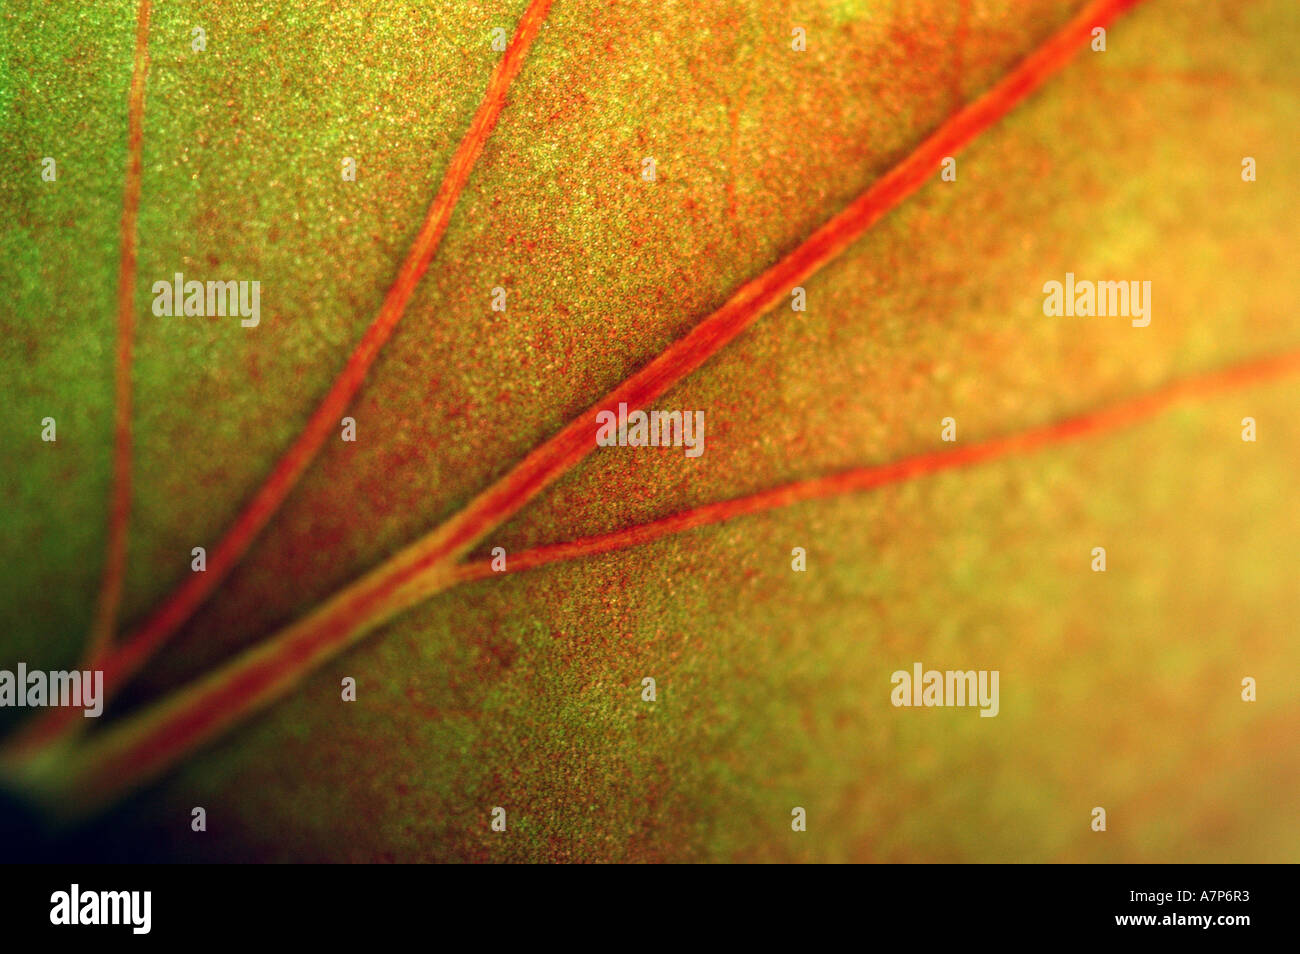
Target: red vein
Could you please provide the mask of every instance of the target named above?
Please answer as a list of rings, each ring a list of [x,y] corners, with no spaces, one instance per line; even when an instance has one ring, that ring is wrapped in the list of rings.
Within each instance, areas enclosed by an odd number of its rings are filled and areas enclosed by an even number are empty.
[[[622,530],[543,546],[509,555],[509,572],[523,571],[555,563],[622,550],[700,527],[805,501],[859,492],[1010,456],[1030,453],[1047,447],[1138,424],[1178,401],[1209,396],[1219,391],[1256,384],[1300,371],[1300,350],[1180,381],[1146,395],[1045,426],[971,445],[915,456],[882,465],[863,467],[828,476],[791,483],[740,498],[705,505]],[[502,575],[492,569],[493,559],[487,558],[457,566],[453,580],[458,583]]]
[[[143,124],[148,63],[148,38],[152,0],[141,0],[138,7],[133,68],[128,97],[128,157],[125,177],[123,207],[120,223],[121,245],[118,280],[117,311],[117,344],[115,374],[115,415],[113,472],[104,570],[95,618],[86,655],[88,665],[93,666],[112,641],[119,612],[125,575],[127,541],[130,518],[132,449],[132,375],[138,236],[137,221],[141,190]]]
[[[61,794],[63,809],[76,813],[90,810],[154,776],[201,743],[274,699],[326,657],[426,594],[409,593],[375,611],[385,597],[358,584],[341,593],[305,619],[193,684],[72,751],[66,760],[48,762],[27,773],[29,782]],[[1207,397],[1222,391],[1260,384],[1300,371],[1300,350],[1177,381],[1150,393],[1042,427],[943,452],[922,454],[891,463],[794,483],[757,494],[705,506],[617,532],[528,550],[511,556],[512,571],[622,549],[709,524],[802,501],[867,490],[1121,429],[1148,419],[1178,401]],[[494,575],[488,559],[453,568],[439,578],[435,590]]]
[[[397,589],[422,573],[455,560],[595,449],[595,414],[626,402],[630,408],[644,407],[703,364],[782,299],[792,287],[807,279],[851,244],[884,215],[927,182],[943,157],[958,152],[1069,61],[1073,53],[1090,39],[1092,29],[1107,22],[1141,0],[1097,0],[990,89],[946,122],[914,151],[814,233],[792,253],[737,290],[726,303],[527,456],[501,479],[473,499],[464,509],[387,564],[392,577],[382,584]]]
[[[56,770],[85,803],[107,798],[160,772],[195,747],[279,697],[317,665],[335,655],[402,610],[456,582],[454,561],[595,448],[594,414],[623,402],[641,408],[693,371],[784,297],[786,292],[836,256],[880,218],[927,181],[943,157],[954,153],[1011,109],[1064,64],[1092,32],[1139,0],[1097,0],[1034,52],[989,91],[955,115],[905,159],[781,261],[739,289],[722,307],[533,452],[452,518],[328,600],[300,620],[201,679],[95,738]],[[105,668],[105,684],[122,679],[122,670],[110,667],[130,664],[131,656],[118,652]]]
[[[132,635],[102,659],[106,693],[119,688],[194,612],[232,569],[278,509],[329,436],[335,432],[341,416],[359,390],[370,367],[396,327],[438,247],[460,195],[504,105],[507,93],[554,0],[533,0],[519,21],[514,37],[490,77],[486,92],[453,158],[421,228],[378,313],[330,389],[297,438],[209,554],[206,572],[190,574]],[[32,726],[15,744],[25,748],[47,741],[62,728],[76,724],[65,710],[53,709],[48,716]]]
[[[871,226],[929,180],[942,159],[957,152],[1014,107],[1066,63],[1089,38],[1094,27],[1105,24],[1140,0],[1097,0],[1030,55],[997,84],[950,119],[916,149],[786,257],[736,291],[728,301],[689,332],[533,452],[434,534],[438,548],[425,553],[430,560],[457,557],[595,449],[595,413],[615,409],[623,401],[633,408],[644,407],[703,364],[761,316],[783,300],[790,289],[808,278],[860,237]]]

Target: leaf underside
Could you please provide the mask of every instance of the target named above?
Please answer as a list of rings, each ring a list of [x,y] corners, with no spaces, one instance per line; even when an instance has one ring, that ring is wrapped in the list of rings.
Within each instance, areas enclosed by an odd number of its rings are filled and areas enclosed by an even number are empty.
[[[841,499],[805,503],[608,555],[469,584],[412,610],[92,829],[104,851],[201,860],[1283,860],[1295,856],[1300,826],[1280,798],[1300,777],[1295,582],[1300,417],[1295,383],[1279,382],[1182,406],[1134,430]],[[558,4],[512,90],[431,269],[354,405],[358,443],[332,442],[228,581],[120,700],[118,714],[175,688],[300,614],[434,525],[807,235],[1078,10],[1079,2],[820,3],[799,10],[810,50],[792,54],[786,4]],[[1293,314],[1300,195],[1282,180],[1295,165],[1300,19],[1294,4],[1150,1],[1112,27],[1106,54],[1088,52],[961,156],[957,183],[932,182],[807,284],[809,311],[770,314],[659,403],[706,411],[708,451],[598,452],[491,538],[509,551],[611,530],[788,481],[934,449],[941,417],[957,417],[963,443],[1034,426],[1201,370],[1300,346]],[[144,143],[135,370],[135,471],[125,619],[138,619],[187,573],[189,548],[215,539],[303,423],[377,309],[492,70],[489,29],[512,26],[525,6],[389,3],[370,11],[290,11],[271,3],[161,5],[154,12]],[[0,361],[5,380],[0,656],[52,669],[76,662],[94,609],[110,471],[114,299],[134,3],[18,6],[0,62],[5,243]],[[1002,714],[892,709],[887,675],[918,660],[936,668],[999,668]],[[149,285],[173,274],[262,280],[263,324],[149,316]],[[1153,324],[1043,318],[1041,284],[1064,274],[1152,280]],[[1094,804],[1124,820],[1100,839],[1085,824]],[[61,157],[57,186],[32,173],[45,154]],[[210,838],[188,832],[191,806],[208,808]],[[193,55],[186,38],[196,22],[208,29],[209,52]],[[57,448],[41,446],[37,421],[59,419]],[[492,805],[510,811],[508,837],[487,829]],[[1254,706],[1236,695],[1245,674],[1265,688]],[[338,181],[340,156],[358,157],[358,182]],[[1238,440],[1245,415],[1262,421],[1257,445]],[[1111,554],[1107,574],[1086,572],[1095,545]],[[808,808],[809,832],[789,832],[791,806]],[[808,548],[809,573],[790,572],[791,547]],[[1243,155],[1257,157],[1260,182],[1240,182]],[[358,703],[338,701],[343,676],[357,678]],[[638,699],[645,674],[661,687],[653,707]],[[510,289],[507,312],[488,309],[495,285]],[[658,182],[639,179],[644,155],[656,157]]]

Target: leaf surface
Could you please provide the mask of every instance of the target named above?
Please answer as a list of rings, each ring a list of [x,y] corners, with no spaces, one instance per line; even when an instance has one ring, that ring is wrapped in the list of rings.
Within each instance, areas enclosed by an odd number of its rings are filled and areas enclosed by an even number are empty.
[[[1285,381],[1185,406],[1130,431],[842,499],[805,503],[600,557],[470,584],[420,605],[314,675],[297,692],[101,822],[95,836],[118,848],[196,858],[462,860],[1282,860],[1300,833],[1275,792],[1294,789],[1300,766],[1286,744],[1300,721],[1294,640],[1296,529],[1297,391]],[[790,51],[791,13],[781,4],[557,4],[471,179],[433,266],[354,406],[358,443],[331,442],[241,565],[115,708],[124,713],[256,643],[439,522],[825,221],[1076,12],[1080,3],[818,3],[799,11],[810,50]],[[510,551],[623,527],[777,484],[935,449],[940,418],[955,415],[963,443],[1037,426],[1196,372],[1295,347],[1297,193],[1280,182],[1296,162],[1295,5],[1151,0],[960,157],[957,183],[932,182],[807,284],[809,311],[769,314],[658,405],[706,411],[706,453],[600,451],[490,539]],[[491,72],[490,28],[512,28],[524,4],[386,4],[365,18],[340,11],[293,12],[269,3],[161,5],[152,28],[140,232],[135,489],[126,616],[137,619],[188,572],[189,548],[215,539],[306,419],[378,307]],[[5,50],[7,254],[4,365],[12,386],[3,469],[6,657],[69,666],[85,638],[98,577],[111,456],[113,300],[133,4],[79,11],[20,6],[10,24],[40,39]],[[919,660],[932,667],[1001,669],[1003,712],[990,721],[963,710],[900,712],[888,704],[888,674]],[[263,281],[263,321],[151,319],[148,287],[173,273]],[[1043,317],[1042,283],[1065,274],[1153,281],[1153,324]],[[1100,841],[1085,824],[1098,803],[1126,821]],[[223,837],[193,839],[184,821],[203,804]],[[1234,689],[1247,673],[1269,687],[1266,701],[1245,707]],[[55,190],[31,171],[56,149],[64,171]],[[60,418],[58,452],[44,453],[35,421]],[[1240,418],[1266,421],[1258,445],[1239,441]],[[509,810],[509,837],[487,830],[493,805]],[[1108,546],[1110,572],[1086,571],[1094,545]],[[789,832],[791,806],[808,807],[809,832]],[[1241,156],[1257,157],[1261,182],[1240,182]],[[339,181],[340,156],[358,157],[358,182]],[[809,573],[790,572],[791,547],[808,548]],[[644,675],[659,681],[660,702],[639,701]],[[339,702],[342,677],[357,678],[358,703]],[[206,54],[188,47],[195,22],[210,34]],[[506,313],[489,310],[494,286],[509,290]],[[640,180],[642,157],[656,158],[657,182]]]

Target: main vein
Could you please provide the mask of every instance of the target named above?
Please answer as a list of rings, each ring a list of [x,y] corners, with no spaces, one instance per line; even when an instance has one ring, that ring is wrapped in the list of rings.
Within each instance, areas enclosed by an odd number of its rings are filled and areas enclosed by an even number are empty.
[[[787,256],[736,291],[730,299],[697,326],[534,451],[447,521],[326,601],[304,617],[210,673],[65,754],[66,759],[40,761],[51,773],[43,781],[86,805],[94,805],[157,775],[190,751],[284,694],[309,672],[403,610],[457,582],[457,560],[595,448],[594,414],[626,402],[630,408],[645,406],[704,363],[802,282],[838,255],[884,215],[927,182],[944,157],[955,154],[1024,99],[1070,60],[1093,32],[1141,0],[1096,0],[1033,52],[987,92],[955,114],[917,148]],[[146,630],[151,639],[136,638],[108,660],[104,683],[119,683],[157,639]],[[333,412],[323,419],[328,430],[336,423]]]

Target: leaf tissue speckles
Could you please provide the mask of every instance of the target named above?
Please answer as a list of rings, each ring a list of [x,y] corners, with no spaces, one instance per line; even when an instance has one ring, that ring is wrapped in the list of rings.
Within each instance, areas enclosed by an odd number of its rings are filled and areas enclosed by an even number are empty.
[[[290,19],[269,3],[153,13],[175,49],[153,48],[140,225],[143,276],[256,277],[272,288],[256,336],[220,321],[151,320],[137,299],[134,522],[123,609],[127,638],[185,577],[214,577],[85,739],[33,785],[73,785],[91,802],[173,766],[131,802],[136,838],[201,858],[1018,860],[1277,857],[1298,835],[1266,793],[1288,783],[1288,763],[1267,760],[1296,724],[1295,697],[1244,707],[1237,688],[1245,671],[1272,688],[1296,661],[1282,633],[1298,607],[1284,570],[1296,536],[1273,511],[1296,488],[1286,449],[1296,446],[1294,282],[1268,264],[1293,247],[1296,197],[1264,178],[1242,187],[1242,156],[1284,169],[1275,145],[1297,119],[1283,8],[1266,2],[1235,18],[1213,4],[1151,1],[1123,19],[1081,23],[1077,60],[976,140],[924,145],[1033,50],[1042,50],[1084,3],[815,5],[797,16],[762,3],[688,12],[631,5],[559,5],[516,77],[424,279],[345,407],[330,408],[319,447],[241,548],[213,567],[221,534],[301,432],[382,303],[476,109],[527,5],[473,12],[378,7],[363,31],[348,10]],[[19,248],[2,273],[20,292],[4,361],[18,370],[12,443],[37,443],[38,420],[58,418],[58,443],[4,474],[20,553],[5,601],[15,643],[77,654],[81,620],[33,580],[72,579],[101,547],[77,528],[102,524],[111,423],[111,308],[81,332],[52,308],[78,281]],[[122,182],[95,184],[85,143],[44,146],[26,123],[2,131],[26,150],[25,229],[55,244],[118,215]],[[1017,672],[1001,689],[998,739],[963,722],[895,718],[880,685],[918,658],[940,669]],[[698,409],[708,422],[708,454],[597,452],[593,402],[630,378],[663,395],[628,407]],[[1041,284],[1066,274],[1151,280],[1162,317],[1137,333],[1125,322],[1043,320]],[[817,229],[916,154],[916,179],[866,231]],[[240,836],[173,847],[148,819],[184,817],[200,803]],[[1138,840],[1079,837],[1079,805],[1100,802],[1151,833]],[[811,234],[841,242],[808,273],[785,274]],[[119,110],[129,73],[76,79]],[[118,249],[106,239],[81,243],[88,268],[111,272]],[[358,749],[377,754],[373,784],[358,786],[345,768]],[[756,276],[771,278],[771,301],[729,303]],[[662,353],[686,356],[669,378],[635,377]],[[1097,540],[1114,557],[1105,574],[1079,571]],[[108,118],[93,124],[111,156],[128,138]],[[281,701],[218,742],[216,731],[275,697]],[[649,672],[662,690],[653,704],[627,702]],[[1187,673],[1214,670],[1232,692],[1215,694]],[[23,636],[22,619],[49,620],[50,639]],[[59,157],[55,183],[31,174],[47,154]],[[202,574],[187,565],[198,543],[214,558]],[[784,561],[796,542],[810,555],[803,573]],[[931,761],[902,772],[898,755],[925,751]],[[339,156],[358,157],[361,175],[341,180]],[[1106,622],[1142,625],[1140,646]],[[546,442],[580,421],[582,442]],[[197,21],[208,34],[201,54],[187,47]],[[937,778],[969,780],[938,797]]]

